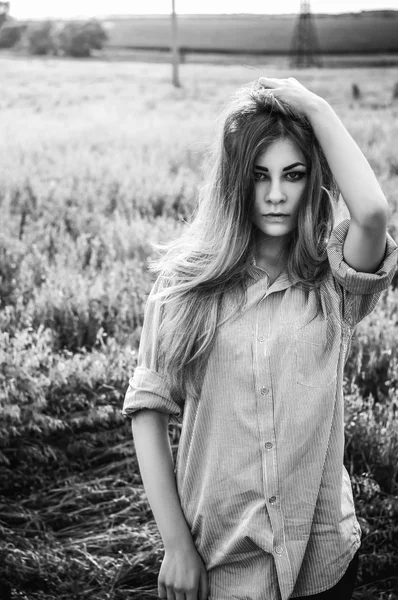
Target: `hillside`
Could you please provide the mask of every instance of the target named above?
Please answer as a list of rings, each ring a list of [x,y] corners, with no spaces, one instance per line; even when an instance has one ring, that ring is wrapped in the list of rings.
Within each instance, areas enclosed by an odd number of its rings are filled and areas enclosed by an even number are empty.
[[[178,17],[180,46],[198,50],[267,53],[285,53],[289,51],[293,32],[298,15],[182,15]],[[334,15],[321,14],[314,15],[320,50],[324,53],[391,53],[398,52],[398,11],[364,11],[360,13],[350,13]],[[170,46],[170,18],[166,16],[111,17],[104,22],[109,34],[109,47],[119,47],[163,48]]]

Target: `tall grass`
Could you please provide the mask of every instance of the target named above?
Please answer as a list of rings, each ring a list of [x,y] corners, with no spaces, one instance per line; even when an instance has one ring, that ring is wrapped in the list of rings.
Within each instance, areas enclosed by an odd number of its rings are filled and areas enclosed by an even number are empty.
[[[169,66],[81,61],[0,59],[4,83],[0,100],[0,297],[0,473],[2,484],[0,500],[0,596],[6,598],[157,598],[157,575],[162,557],[162,544],[142,487],[129,426],[120,413],[123,397],[136,362],[145,298],[152,284],[146,261],[152,256],[151,241],[162,241],[178,235],[195,204],[202,179],[201,166],[204,152],[214,133],[215,115],[230,92],[259,75],[259,71],[243,67],[186,65],[181,68],[182,89],[171,88]],[[346,464],[352,478],[363,540],[356,598],[392,600],[397,586],[398,480],[396,461],[398,447],[397,406],[398,368],[396,329],[398,296],[395,281],[371,315],[357,326],[345,372],[346,424]],[[398,106],[391,97],[398,69],[275,71],[265,66],[261,73],[279,77],[294,76],[330,102],[354,136],[376,172],[391,207],[389,231],[397,240]],[[179,426],[170,426],[174,454],[178,446]],[[361,99],[352,101],[351,86],[355,80],[361,90]]]

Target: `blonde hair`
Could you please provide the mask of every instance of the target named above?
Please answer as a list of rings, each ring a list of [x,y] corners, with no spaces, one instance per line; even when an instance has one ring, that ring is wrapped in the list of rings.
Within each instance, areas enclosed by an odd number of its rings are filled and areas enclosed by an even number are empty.
[[[319,287],[328,270],[326,245],[334,224],[333,201],[337,202],[338,188],[308,119],[296,113],[282,101],[268,94],[256,81],[237,91],[223,108],[218,118],[219,130],[214,143],[207,154],[206,179],[191,219],[179,238],[165,244],[152,244],[153,248],[163,251],[163,255],[149,264],[149,270],[158,274],[159,291],[152,295],[152,301],[161,301],[162,317],[158,337],[162,368],[167,377],[173,394],[184,400],[187,394],[199,397],[206,365],[215,340],[217,329],[223,321],[223,299],[233,297],[231,317],[243,310],[246,301],[247,275],[254,238],[255,228],[250,218],[254,202],[254,184],[253,169],[256,158],[278,139],[289,139],[300,149],[308,164],[306,184],[297,214],[297,226],[288,237],[286,248],[288,253],[287,272],[289,279],[295,278],[302,288],[315,290],[319,312],[321,308]]]

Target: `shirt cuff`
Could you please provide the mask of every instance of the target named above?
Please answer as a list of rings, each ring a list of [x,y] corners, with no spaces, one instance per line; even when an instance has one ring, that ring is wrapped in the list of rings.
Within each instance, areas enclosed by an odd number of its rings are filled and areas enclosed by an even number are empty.
[[[171,396],[170,389],[166,380],[162,375],[151,370],[141,365],[136,367],[133,377],[129,381],[129,386],[125,395],[122,413],[125,416],[130,416],[141,409],[146,408],[173,415],[172,422],[179,422],[182,417],[183,410]]]
[[[386,247],[384,256],[381,264],[375,273],[362,272],[358,271],[351,267],[344,261],[343,254],[343,246],[349,229],[350,219],[344,219],[333,229],[327,248],[327,252],[332,274],[339,284],[348,291],[354,294],[372,294],[380,292],[389,287],[397,267],[398,246],[388,232],[386,232]]]

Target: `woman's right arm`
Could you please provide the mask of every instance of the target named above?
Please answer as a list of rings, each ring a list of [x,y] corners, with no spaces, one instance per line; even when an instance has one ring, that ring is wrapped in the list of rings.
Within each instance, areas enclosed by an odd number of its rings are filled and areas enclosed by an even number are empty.
[[[165,547],[171,550],[185,546],[193,546],[193,539],[182,511],[176,486],[173,468],[173,459],[168,434],[168,414],[153,410],[144,409],[132,414],[132,429],[135,447],[141,475],[145,490],[154,516]]]
[[[208,595],[207,573],[201,558],[196,549],[190,530],[183,514],[175,480],[173,458],[168,433],[168,423],[169,415],[156,410],[142,409],[132,415],[132,433],[141,476],[146,493],[165,548],[165,554],[158,580],[158,592],[160,598],[167,598],[167,590],[178,593],[185,593],[187,600],[206,600]]]

